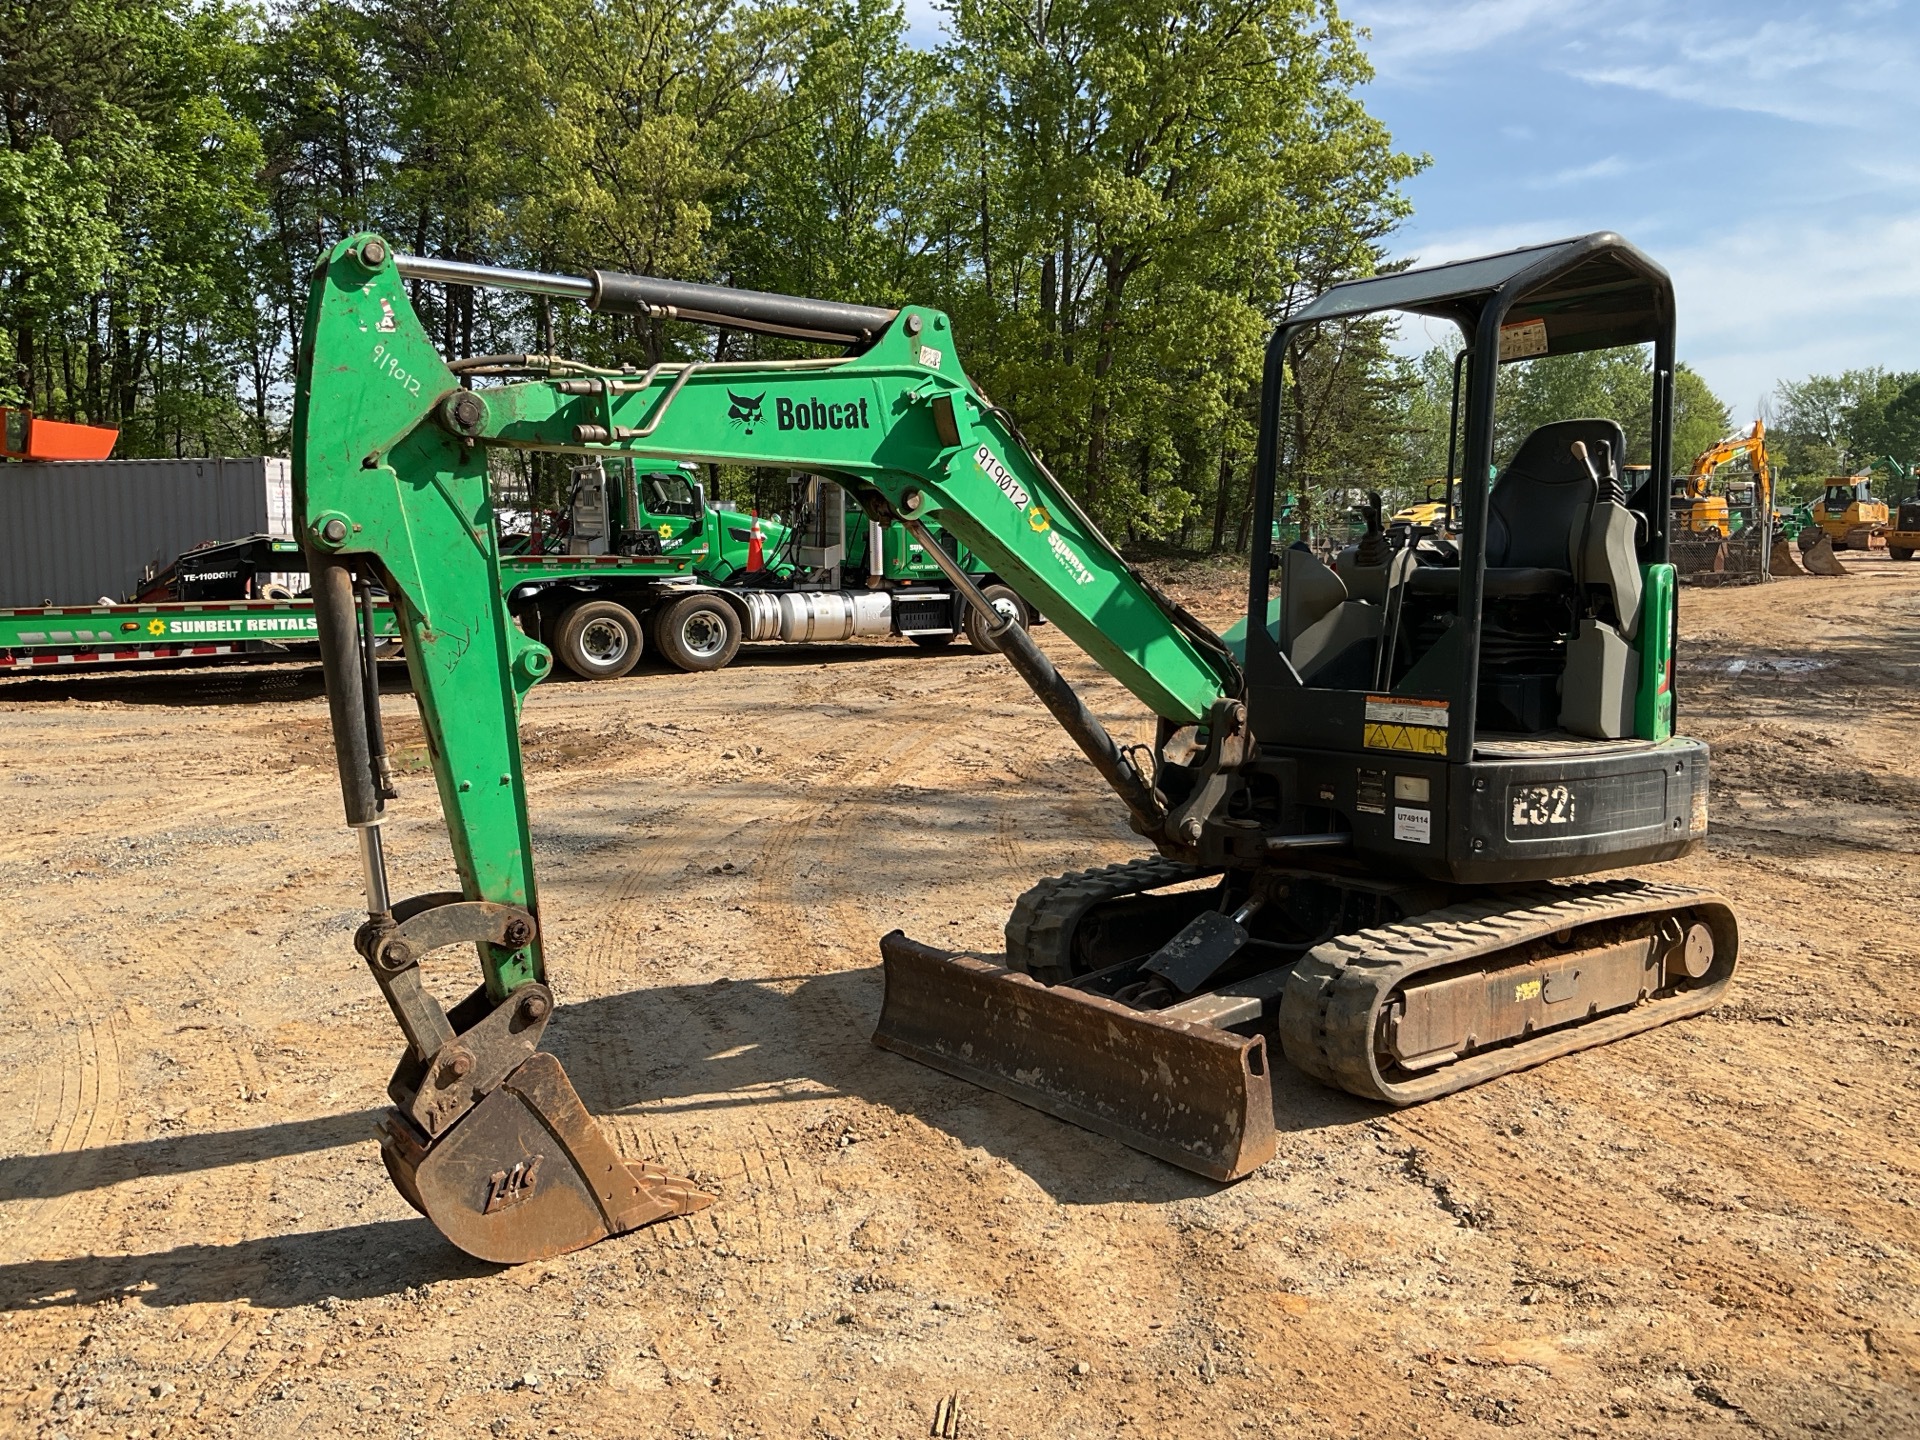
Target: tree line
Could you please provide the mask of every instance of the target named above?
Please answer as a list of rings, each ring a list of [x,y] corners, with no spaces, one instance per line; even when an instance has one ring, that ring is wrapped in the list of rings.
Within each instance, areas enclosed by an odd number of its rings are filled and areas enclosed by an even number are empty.
[[[1913,474],[1920,465],[1920,374],[1867,367],[1780,384],[1773,398],[1774,417],[1767,441],[1787,476],[1786,490],[1795,500],[1817,496],[1825,479],[1856,474],[1887,458]],[[1876,483],[1876,492],[1891,502],[1910,497],[1914,489],[1888,480],[1885,490]]]
[[[1400,150],[1359,96],[1370,72],[1359,35],[1328,0],[952,0],[938,47],[914,47],[898,0],[303,0],[264,9],[216,0],[0,0],[0,402],[121,428],[123,456],[283,451],[308,280],[316,260],[343,234],[373,228],[412,253],[562,273],[604,268],[881,304],[932,303],[953,315],[963,363],[1108,528],[1132,541],[1213,550],[1245,548],[1262,343],[1280,318],[1333,282],[1375,271],[1408,207],[1402,186],[1426,161]],[[1445,470],[1446,357],[1406,358],[1380,323],[1346,326],[1293,355],[1292,471],[1333,520],[1356,485],[1407,497]],[[415,307],[446,354],[550,352],[606,364],[795,354],[788,342],[629,317],[513,294],[416,284]],[[1503,416],[1569,397],[1638,415],[1627,371],[1579,356],[1519,367]],[[1676,456],[1727,415],[1694,376]],[[731,471],[715,479],[734,498],[774,502],[783,478]]]

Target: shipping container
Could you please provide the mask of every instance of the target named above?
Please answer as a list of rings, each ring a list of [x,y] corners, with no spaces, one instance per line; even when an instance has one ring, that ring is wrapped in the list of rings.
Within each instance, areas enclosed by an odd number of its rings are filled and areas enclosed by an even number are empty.
[[[0,607],[91,605],[130,597],[147,567],[163,564],[199,544],[261,534],[293,538],[291,462],[282,456],[0,464]]]

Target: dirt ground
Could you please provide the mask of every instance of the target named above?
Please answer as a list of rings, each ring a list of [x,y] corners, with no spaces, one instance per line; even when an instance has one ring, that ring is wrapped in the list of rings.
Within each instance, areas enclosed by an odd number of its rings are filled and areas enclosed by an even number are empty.
[[[0,1433],[44,1435],[923,1437],[957,1397],[957,1436],[1920,1435],[1920,1218],[1914,1207],[1920,1006],[1911,929],[1920,882],[1920,566],[1864,561],[1853,578],[1684,595],[1683,725],[1716,745],[1712,842],[1670,874],[1729,893],[1744,923],[1743,974],[1717,1013],[1398,1114],[1278,1076],[1279,1158],[1224,1189],[871,1047],[883,931],[991,950],[1013,897],[1040,875],[1141,853],[1091,771],[999,662],[957,649],[759,650],[721,674],[542,685],[526,709],[534,835],[560,1010],[550,1043],[624,1150],[696,1176],[721,1197],[712,1209],[553,1262],[500,1271],[457,1255],[389,1189],[371,1133],[400,1036],[349,943],[361,902],[310,669],[0,683],[0,899],[14,919],[0,990]],[[397,894],[442,888],[451,873],[429,781],[414,754],[390,837]],[[1139,707],[1076,655],[1068,666],[1109,722],[1140,736]]]

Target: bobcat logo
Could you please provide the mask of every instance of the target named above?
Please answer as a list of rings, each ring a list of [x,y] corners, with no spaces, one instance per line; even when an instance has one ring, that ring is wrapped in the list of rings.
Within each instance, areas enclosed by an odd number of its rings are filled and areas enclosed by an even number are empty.
[[[745,435],[754,434],[753,427],[762,422],[762,406],[766,396],[765,392],[748,398],[730,390],[726,393],[731,403],[728,412],[728,418],[731,424],[743,427]]]

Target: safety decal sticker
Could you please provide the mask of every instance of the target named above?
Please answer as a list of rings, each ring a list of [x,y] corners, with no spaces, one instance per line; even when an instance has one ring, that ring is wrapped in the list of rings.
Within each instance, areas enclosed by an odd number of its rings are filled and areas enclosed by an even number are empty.
[[[1375,696],[1369,695],[1365,704],[1363,744],[1366,748],[1436,756],[1445,754],[1448,722],[1448,701]]]
[[[1549,349],[1547,329],[1543,318],[1502,325],[1499,338],[1499,360],[1503,363],[1547,354]]]

